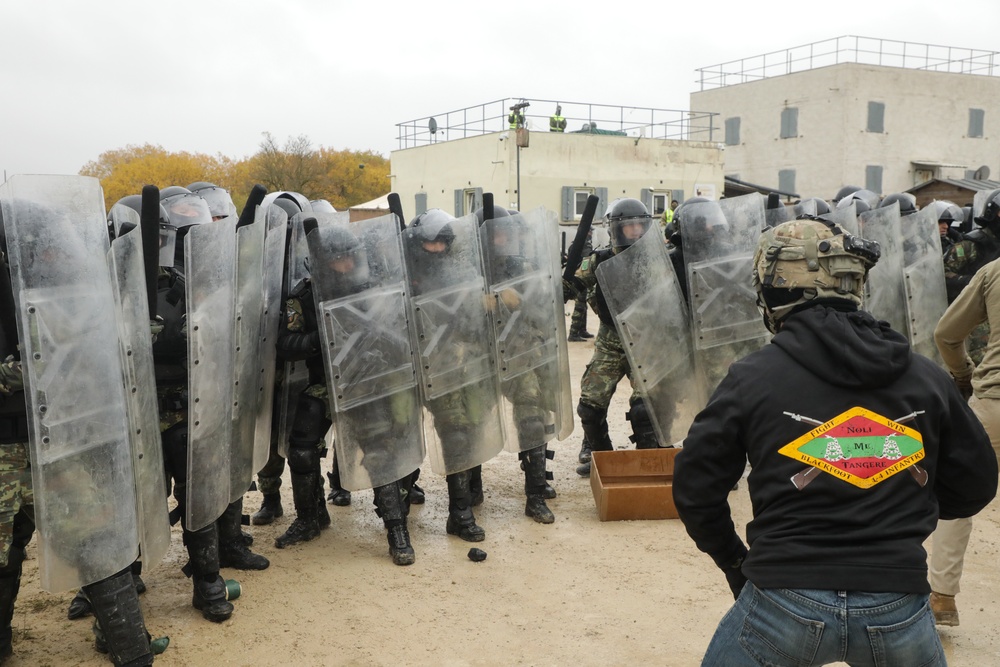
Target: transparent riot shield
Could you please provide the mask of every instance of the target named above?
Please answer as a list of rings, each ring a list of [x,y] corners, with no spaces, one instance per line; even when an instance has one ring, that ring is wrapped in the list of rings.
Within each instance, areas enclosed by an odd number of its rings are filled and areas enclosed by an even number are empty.
[[[8,251],[22,353],[37,534],[40,584],[45,591],[60,592],[94,582],[128,567],[138,555],[138,526],[133,469],[118,336],[116,308],[107,259],[109,244],[101,187],[95,178],[72,176],[14,176],[0,187],[0,203]]]
[[[764,197],[757,192],[745,196],[695,204],[685,204],[681,222],[682,245],[687,273],[694,347],[697,366],[704,379],[706,390],[710,394],[724,376],[732,362],[763,346],[771,338],[756,307],[756,294],[751,282],[754,251],[765,222]]]
[[[695,358],[684,297],[666,248],[657,230],[653,228],[634,244],[598,265],[596,274],[631,368],[634,386],[645,402],[661,446],[669,446],[683,440],[696,414],[705,404],[704,389],[697,375],[694,362]]]
[[[943,364],[933,337],[934,328],[948,306],[936,207],[929,206],[901,220],[903,236],[903,268],[906,310],[907,314],[907,333],[913,350]]]
[[[555,438],[566,428],[572,429],[573,415],[568,370],[563,368],[563,358],[568,359],[563,308],[561,280],[558,285],[552,276],[561,275],[558,254],[554,247],[559,237],[557,220],[540,208],[530,212],[485,221],[480,228],[480,240],[483,251],[485,272],[491,299],[488,304],[497,345],[497,359],[508,438],[506,450],[516,452],[533,449]]]
[[[195,531],[216,520],[230,503],[232,423],[234,362],[234,325],[236,243],[235,220],[221,220],[215,222],[192,226],[185,236],[185,282],[188,352],[188,412],[187,529]]]
[[[341,483],[349,490],[372,488],[396,481],[413,472],[424,458],[422,414],[408,314],[398,221],[391,215],[348,225],[334,222],[322,224],[308,236],[311,277],[323,339],[324,358]],[[317,219],[339,215],[319,213]]]
[[[994,190],[981,190],[975,192],[972,207],[973,219],[982,216],[989,196]],[[977,227],[979,223],[975,223]]]
[[[482,269],[477,221],[474,215],[450,221],[441,236],[449,238],[445,247],[431,251],[423,240],[426,229],[408,227],[403,234],[407,276],[411,287],[410,310],[417,341],[417,362],[424,403],[431,415],[425,422],[425,440],[433,471],[442,475],[468,469],[489,460],[503,449],[505,441],[495,357],[492,326],[487,309],[488,296]]]
[[[860,236],[859,229],[859,225],[854,205],[848,207],[833,209],[828,213],[821,216],[823,218],[832,222],[840,227],[844,231],[854,236]]]
[[[163,456],[160,434],[148,303],[138,213],[127,207],[119,207],[112,213],[116,229],[123,229],[119,215],[127,219],[132,228],[112,241],[109,257],[119,315],[118,326],[125,389],[126,405],[136,489],[135,493],[142,560],[147,568],[159,563],[169,547],[170,535]]]
[[[859,216],[860,236],[878,242],[881,248],[881,254],[877,263],[870,271],[865,286],[864,308],[878,319],[887,321],[896,331],[903,332],[907,331],[908,325],[903,269],[903,242],[898,203],[891,206],[873,209]]]
[[[263,218],[255,218],[254,222],[236,229],[236,267],[233,329],[234,357],[232,427],[230,502],[240,499],[248,488],[255,470],[253,466],[261,364],[261,331],[264,291],[264,271],[263,262],[266,222]]]
[[[773,227],[784,222],[794,219],[794,211],[790,208],[780,204],[777,208],[771,208],[765,209],[765,224],[769,227]]]
[[[288,223],[288,249],[285,257],[283,299],[300,292],[304,283],[309,277],[309,255],[303,221],[306,217],[315,218],[320,225],[336,223],[348,224],[348,214],[341,212],[316,216],[310,212],[295,215]],[[288,458],[288,442],[300,395],[309,385],[308,367],[305,361],[284,362],[278,403],[279,421],[277,433],[279,455]],[[320,328],[325,325],[320,320]]]
[[[278,207],[257,208],[256,217],[263,220],[266,229],[265,233],[262,280],[263,297],[260,330],[260,346],[258,360],[259,376],[255,407],[253,458],[252,471],[260,471],[268,460],[272,427],[276,366],[276,343],[280,320],[287,215]]]

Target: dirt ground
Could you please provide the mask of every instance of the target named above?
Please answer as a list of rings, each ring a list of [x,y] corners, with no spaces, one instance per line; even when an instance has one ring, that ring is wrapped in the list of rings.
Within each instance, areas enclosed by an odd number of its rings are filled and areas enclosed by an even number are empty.
[[[480,564],[466,558],[471,545],[446,534],[447,496],[445,481],[426,468],[421,483],[427,491],[427,504],[413,507],[409,527],[418,560],[409,568],[392,565],[381,525],[372,508],[372,491],[355,493],[351,507],[329,507],[333,525],[312,542],[278,551],[272,543],[293,518],[290,492],[283,494],[286,515],[272,526],[251,526],[256,550],[272,560],[265,572],[223,571],[223,576],[240,580],[243,590],[232,619],[220,625],[207,622],[191,606],[191,584],[179,571],[186,559],[178,530],[166,560],[142,574],[149,590],[141,599],[147,625],[153,636],[170,636],[170,646],[157,665],[442,665],[698,665],[714,629],[733,601],[724,578],[708,557],[697,551],[678,520],[599,522],[589,482],[576,474],[580,425],[569,439],[555,444],[556,458],[550,464],[559,498],[548,502],[557,521],[545,527],[524,517],[522,478],[516,455],[504,453],[484,466],[485,502],[476,513],[488,536],[478,546],[489,554]],[[961,667],[1000,665],[1000,574],[1000,513],[995,502],[976,520],[959,601],[962,625],[939,630],[951,665]],[[9,665],[53,666],[110,664],[94,651],[90,620],[67,621],[65,613],[73,592],[52,595],[39,590],[33,541],[14,618],[14,656]],[[615,447],[629,447],[624,416],[630,387],[623,381],[609,415]],[[570,344],[574,397],[593,346],[588,342]],[[730,496],[737,525],[745,525],[751,513],[745,483]],[[246,495],[245,509],[252,513],[260,505],[259,493]]]

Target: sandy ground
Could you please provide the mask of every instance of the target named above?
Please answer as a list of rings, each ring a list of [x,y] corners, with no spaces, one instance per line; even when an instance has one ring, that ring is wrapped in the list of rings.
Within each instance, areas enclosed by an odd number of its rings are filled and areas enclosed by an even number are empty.
[[[156,662],[165,665],[621,665],[625,664],[698,665],[716,624],[733,602],[724,578],[708,557],[697,551],[678,520],[599,522],[589,482],[575,473],[580,437],[578,430],[564,442],[555,443],[556,458],[550,464],[559,498],[548,502],[557,518],[553,525],[539,525],[524,516],[522,478],[515,455],[504,453],[484,466],[486,500],[476,514],[488,537],[477,546],[489,553],[486,561],[477,564],[466,557],[471,545],[446,534],[447,496],[444,480],[426,469],[421,482],[427,492],[427,504],[413,507],[409,526],[418,561],[410,567],[394,567],[388,555],[384,532],[372,508],[372,491],[355,493],[351,507],[330,507],[332,526],[312,542],[280,551],[272,543],[292,520],[291,493],[284,494],[286,515],[272,526],[252,527],[256,550],[271,559],[271,568],[262,572],[222,572],[242,583],[243,593],[230,620],[220,625],[207,622],[190,606],[191,584],[179,571],[186,558],[178,531],[165,561],[143,573],[149,590],[141,599],[148,627],[154,636],[169,635],[170,647]],[[1000,513],[995,502],[976,521],[959,600],[962,625],[940,630],[949,661],[954,667],[1000,665],[1000,574]],[[9,665],[53,666],[110,664],[94,651],[90,620],[67,621],[65,613],[73,592],[53,595],[40,591],[32,542],[14,618],[14,656]],[[624,417],[629,390],[624,380],[610,412],[612,438],[619,449],[629,445]],[[570,343],[574,397],[578,396],[579,378],[592,352],[592,343]],[[750,511],[745,483],[730,496],[737,525],[745,525]],[[259,506],[260,495],[251,491],[244,502],[250,513]]]

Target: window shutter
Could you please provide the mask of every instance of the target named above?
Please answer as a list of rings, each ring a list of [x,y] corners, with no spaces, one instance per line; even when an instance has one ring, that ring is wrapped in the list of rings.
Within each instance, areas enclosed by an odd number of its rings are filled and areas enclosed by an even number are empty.
[[[740,117],[733,117],[725,119],[725,145],[740,145]]]
[[[652,190],[648,188],[642,188],[640,191],[640,200],[649,212],[652,212],[653,207],[652,196]]]
[[[573,221],[575,218],[575,189],[570,186],[562,186],[561,191],[561,221]]]
[[[415,208],[414,214],[419,215],[427,211],[427,193],[416,193],[414,197],[415,204],[414,208]]]
[[[982,138],[984,135],[984,109],[969,108],[969,122],[968,137],[973,138]]]
[[[794,138],[798,136],[797,127],[797,108],[784,108],[781,113],[781,138]]]
[[[787,169],[778,171],[778,189],[784,192],[791,193],[795,193],[795,187],[796,171],[793,169]]]
[[[606,212],[608,204],[608,188],[604,187],[597,187],[595,190],[595,194],[599,197],[599,201],[595,215],[595,220],[603,218]]]
[[[868,112],[867,131],[874,133],[884,133],[884,119],[885,103],[870,101],[868,104]]]
[[[454,213],[455,217],[460,217],[464,215],[464,189],[456,189],[454,192]]]
[[[878,166],[870,165],[866,167],[866,183],[865,188],[877,194],[882,194],[882,186],[883,166]]]

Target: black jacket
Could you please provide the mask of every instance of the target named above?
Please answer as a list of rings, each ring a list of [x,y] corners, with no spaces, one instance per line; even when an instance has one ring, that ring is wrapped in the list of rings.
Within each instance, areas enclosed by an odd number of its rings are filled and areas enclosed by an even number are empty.
[[[754,518],[746,527],[750,550],[742,565],[743,574],[758,587],[913,593],[929,593],[923,544],[939,520],[975,515],[994,497],[997,487],[997,462],[985,431],[959,394],[947,373],[925,358],[911,352],[906,339],[864,311],[843,312],[827,305],[816,305],[790,315],[770,344],[732,365],[727,375],[693,424],[675,463],[674,499],[689,536],[723,568],[730,567],[745,551],[732,521],[727,497],[748,459],[752,467],[748,480]],[[811,466],[778,450],[815,430],[812,437],[825,438],[816,422],[825,423],[858,406],[891,420],[901,420],[921,436],[924,458],[865,489],[827,472],[820,472],[800,491],[791,480]],[[839,463],[862,476],[899,458],[866,457],[854,449],[862,439],[851,434],[843,442],[855,458]],[[884,455],[882,435],[869,441]],[[918,482],[920,469],[927,472],[925,487]],[[902,419],[913,412],[921,413],[909,421]],[[816,421],[798,421],[788,414]],[[918,440],[908,441],[919,450]]]

